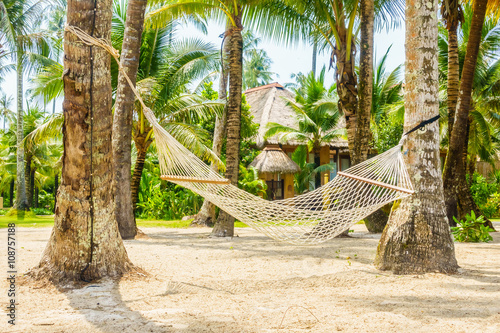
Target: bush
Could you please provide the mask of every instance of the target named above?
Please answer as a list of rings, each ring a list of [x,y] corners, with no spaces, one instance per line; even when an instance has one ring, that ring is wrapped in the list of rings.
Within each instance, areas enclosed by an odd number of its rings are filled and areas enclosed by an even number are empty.
[[[488,242],[492,240],[492,236],[488,233],[494,231],[494,230],[484,224],[485,222],[483,216],[476,217],[474,212],[471,210],[471,215],[467,214],[465,220],[458,221],[454,216],[455,223],[456,222],[458,227],[452,227],[451,229],[454,236],[455,241],[464,242]]]
[[[0,215],[6,215],[7,211],[7,210],[0,209]]]
[[[487,218],[496,218],[500,217],[500,193],[493,193],[484,205],[480,206],[481,211],[482,211]]]
[[[5,215],[10,217],[11,216],[17,216],[21,215],[22,216],[25,218],[31,218],[36,217],[36,214],[34,212],[30,211],[19,212],[19,215],[17,209],[11,208]]]

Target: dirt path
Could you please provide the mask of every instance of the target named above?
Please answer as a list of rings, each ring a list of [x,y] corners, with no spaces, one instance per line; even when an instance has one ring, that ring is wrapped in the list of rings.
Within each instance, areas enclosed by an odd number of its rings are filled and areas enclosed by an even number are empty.
[[[29,285],[21,286],[18,309],[18,322],[14,330],[8,326],[5,314],[7,282],[2,278],[0,331],[19,332],[295,332],[500,332],[500,233],[493,234],[494,242],[486,244],[456,244],[456,252],[461,271],[455,275],[428,274],[420,276],[398,276],[376,270],[372,265],[379,236],[368,234],[362,225],[356,225],[353,239],[335,239],[319,246],[299,247],[275,242],[250,229],[237,229],[239,236],[232,239],[208,239],[209,229],[178,229],[148,228],[143,230],[151,239],[125,241],[131,261],[151,274],[149,278],[127,277],[120,280],[92,283],[80,289],[59,290],[52,287],[37,289]],[[48,228],[18,228],[18,271],[24,272],[37,263],[51,232]],[[6,273],[6,254],[2,251],[0,269]],[[6,228],[0,231],[1,244],[5,244]]]

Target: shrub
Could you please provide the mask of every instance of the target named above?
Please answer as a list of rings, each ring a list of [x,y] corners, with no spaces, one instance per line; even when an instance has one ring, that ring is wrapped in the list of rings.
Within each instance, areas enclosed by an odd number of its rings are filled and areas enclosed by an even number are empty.
[[[0,215],[6,215],[7,211],[7,210],[0,209]]]
[[[485,222],[483,216],[476,217],[474,212],[471,210],[471,215],[467,214],[464,220],[459,221],[454,217],[455,222],[457,223],[457,227],[452,227],[452,232],[456,241],[463,242],[488,242],[492,240],[492,236],[488,233],[494,231],[494,230],[484,224]]]
[[[500,193],[493,193],[490,197],[485,204],[480,206],[481,211],[484,213],[487,218],[493,218],[500,217]]]

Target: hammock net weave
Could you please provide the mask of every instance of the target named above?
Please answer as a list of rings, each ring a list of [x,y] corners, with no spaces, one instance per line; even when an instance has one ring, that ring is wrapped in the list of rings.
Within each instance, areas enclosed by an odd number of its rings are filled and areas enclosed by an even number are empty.
[[[157,147],[162,178],[189,189],[208,200],[242,222],[274,239],[298,245],[318,244],[336,236],[388,203],[410,196],[414,191],[403,159],[401,149],[403,140],[396,146],[385,152],[337,174],[333,180],[313,191],[289,199],[270,201],[248,193],[231,184],[223,177],[181,144],[159,124],[151,110],[145,107],[144,114],[153,127]]]

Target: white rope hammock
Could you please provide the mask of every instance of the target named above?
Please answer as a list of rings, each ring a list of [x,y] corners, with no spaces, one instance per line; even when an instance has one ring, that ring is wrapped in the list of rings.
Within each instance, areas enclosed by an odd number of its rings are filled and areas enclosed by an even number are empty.
[[[338,235],[386,204],[410,196],[414,191],[403,159],[401,148],[407,134],[438,118],[427,120],[404,135],[398,145],[383,153],[341,172],[329,183],[311,192],[289,199],[272,201],[268,201],[239,189],[211,168],[171,136],[158,122],[152,111],[146,106],[119,61],[119,53],[105,39],[94,38],[75,26],[66,26],[66,30],[74,34],[85,44],[102,47],[114,57],[118,65],[119,71],[123,74],[141,105],[145,116],[153,127],[162,175],[161,178],[180,185],[200,195],[242,222],[276,240],[302,245],[321,243]]]
[[[403,160],[401,149],[405,136],[397,146],[381,154],[341,172],[331,181],[318,189],[290,199],[269,201],[250,194],[233,185],[176,140],[158,123],[154,115],[149,109],[145,109],[144,114],[153,127],[162,175],[161,178],[180,185],[198,194],[219,207],[240,221],[276,240],[303,245],[323,242],[336,236],[388,203],[409,196],[413,193],[413,188]]]

